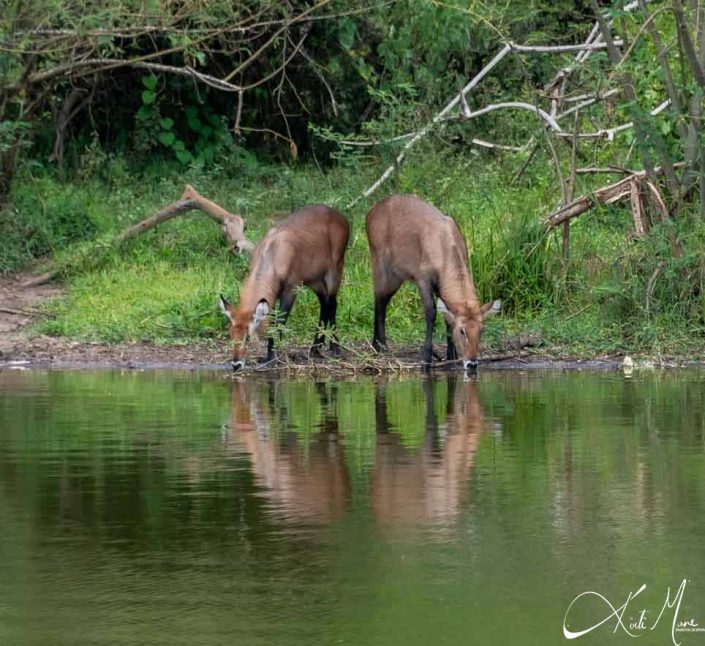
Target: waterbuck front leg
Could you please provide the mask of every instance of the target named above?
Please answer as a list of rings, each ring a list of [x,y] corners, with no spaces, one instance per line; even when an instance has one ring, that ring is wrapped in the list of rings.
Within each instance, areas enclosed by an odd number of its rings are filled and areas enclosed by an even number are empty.
[[[276,319],[276,323],[279,328],[279,337],[281,342],[283,335],[283,327],[287,320],[294,303],[296,296],[295,288],[284,288],[279,296],[279,305]],[[275,357],[274,348],[274,339],[271,333],[268,335],[266,362],[272,361]]]
[[[325,340],[325,328],[329,321],[329,297],[324,292],[316,292],[319,302],[320,309],[318,326],[318,330],[314,339],[313,344],[310,349],[310,355],[319,358],[321,357],[321,348]]]
[[[453,338],[452,328],[446,321],[447,352],[447,357],[446,357],[448,361],[454,361],[458,359],[457,351],[454,343]]]
[[[432,347],[433,329],[436,317],[436,305],[431,286],[425,283],[418,283],[417,286],[419,290],[424,310],[426,325],[426,332],[424,345],[422,351],[422,369],[425,371],[429,370],[432,358]]]
[[[319,327],[319,331],[315,338],[310,353],[316,356],[321,356],[320,351],[325,339],[325,328],[329,327],[331,336],[329,348],[332,354],[336,355],[340,355],[340,349],[335,331],[337,307],[337,296],[333,295],[317,294],[320,306]]]

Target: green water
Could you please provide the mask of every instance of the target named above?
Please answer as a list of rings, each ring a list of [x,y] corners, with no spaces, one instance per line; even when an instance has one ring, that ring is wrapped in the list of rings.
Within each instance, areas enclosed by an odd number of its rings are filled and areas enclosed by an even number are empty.
[[[668,609],[652,631],[670,585],[672,600],[683,579],[687,580],[677,619],[705,623],[705,374],[685,372],[626,377],[615,373],[484,373],[476,383],[453,377],[342,381],[233,379],[223,374],[0,371],[0,645],[245,644],[640,644],[705,643],[705,632],[671,632],[674,609]],[[582,591],[598,592],[618,608],[643,584],[647,586],[625,609],[624,626],[647,610],[637,642],[612,620],[572,643],[563,638],[563,623],[578,632],[612,613],[595,595],[579,598],[566,620],[568,606]]]

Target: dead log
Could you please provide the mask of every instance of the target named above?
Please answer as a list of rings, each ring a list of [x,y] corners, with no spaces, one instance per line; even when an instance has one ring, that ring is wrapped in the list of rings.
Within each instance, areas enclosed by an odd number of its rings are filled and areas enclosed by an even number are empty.
[[[231,213],[212,201],[202,196],[190,185],[187,185],[180,200],[159,211],[154,215],[126,229],[115,238],[114,243],[117,247],[127,240],[154,228],[158,225],[181,214],[194,210],[199,210],[220,224],[229,242],[232,249],[241,252],[251,253],[255,245],[244,237],[245,223],[243,217]]]
[[[255,245],[245,237],[246,224],[242,217],[229,212],[214,202],[202,196],[191,185],[187,185],[180,200],[171,204],[153,215],[131,226],[116,236],[110,244],[114,247],[118,247],[126,241],[154,228],[160,224],[178,216],[193,210],[199,210],[220,224],[232,250],[251,254]],[[24,288],[40,285],[51,281],[64,271],[62,266],[21,283]]]
[[[644,171],[639,171],[615,183],[599,189],[591,194],[582,196],[557,210],[544,221],[544,226],[549,230],[578,216],[587,211],[597,204],[609,204],[629,196],[634,225],[633,238],[640,238],[645,236],[651,227],[651,223],[645,207],[647,198],[657,212],[661,221],[666,222],[670,216],[667,208],[656,186],[648,180]]]
[[[580,215],[592,208],[597,204],[609,204],[625,197],[631,195],[631,185],[635,178],[630,176],[615,183],[599,189],[589,195],[582,196],[562,207],[551,215],[543,222],[548,230],[562,223]]]

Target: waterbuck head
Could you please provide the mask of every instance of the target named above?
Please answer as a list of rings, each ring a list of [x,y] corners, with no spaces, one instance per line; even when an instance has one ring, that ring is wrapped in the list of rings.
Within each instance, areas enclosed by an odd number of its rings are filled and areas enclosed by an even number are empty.
[[[231,364],[234,371],[241,370],[245,365],[247,348],[251,337],[264,331],[270,309],[266,300],[260,300],[253,311],[240,307],[236,308],[221,295],[219,301],[220,309],[230,321],[229,333],[233,343],[233,356]]]
[[[499,299],[485,304],[480,307],[479,312],[474,315],[454,314],[450,312],[443,301],[438,298],[437,303],[437,309],[441,312],[452,331],[453,341],[459,357],[462,361],[464,369],[469,372],[477,369],[480,338],[482,334],[485,319],[497,313],[501,310],[502,301]]]

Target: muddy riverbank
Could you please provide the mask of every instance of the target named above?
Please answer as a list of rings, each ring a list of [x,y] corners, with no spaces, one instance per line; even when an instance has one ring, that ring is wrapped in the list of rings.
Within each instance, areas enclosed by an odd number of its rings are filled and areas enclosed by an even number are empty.
[[[212,339],[181,345],[158,345],[146,343],[122,344],[109,344],[97,342],[84,342],[38,334],[32,328],[31,323],[44,314],[42,307],[47,301],[62,295],[62,288],[55,284],[26,287],[21,286],[27,277],[21,276],[0,279],[0,368],[105,369],[165,369],[228,370],[229,344],[228,339]],[[277,361],[265,365],[253,364],[249,371],[272,371],[330,373],[412,372],[419,370],[419,347],[393,345],[388,354],[378,355],[367,342],[347,346],[340,358],[325,357],[317,358],[311,357],[306,347],[291,347],[280,350]],[[614,370],[619,368],[624,360],[622,356],[599,357],[588,360],[556,355],[540,347],[517,348],[517,344],[510,342],[506,348],[492,354],[485,354],[481,362],[482,369],[513,369]],[[659,358],[655,360],[637,360],[637,367],[680,367],[703,368],[705,363],[685,358]],[[444,346],[436,345],[434,353],[438,359],[434,364],[435,370],[454,370],[458,367],[442,361]]]

